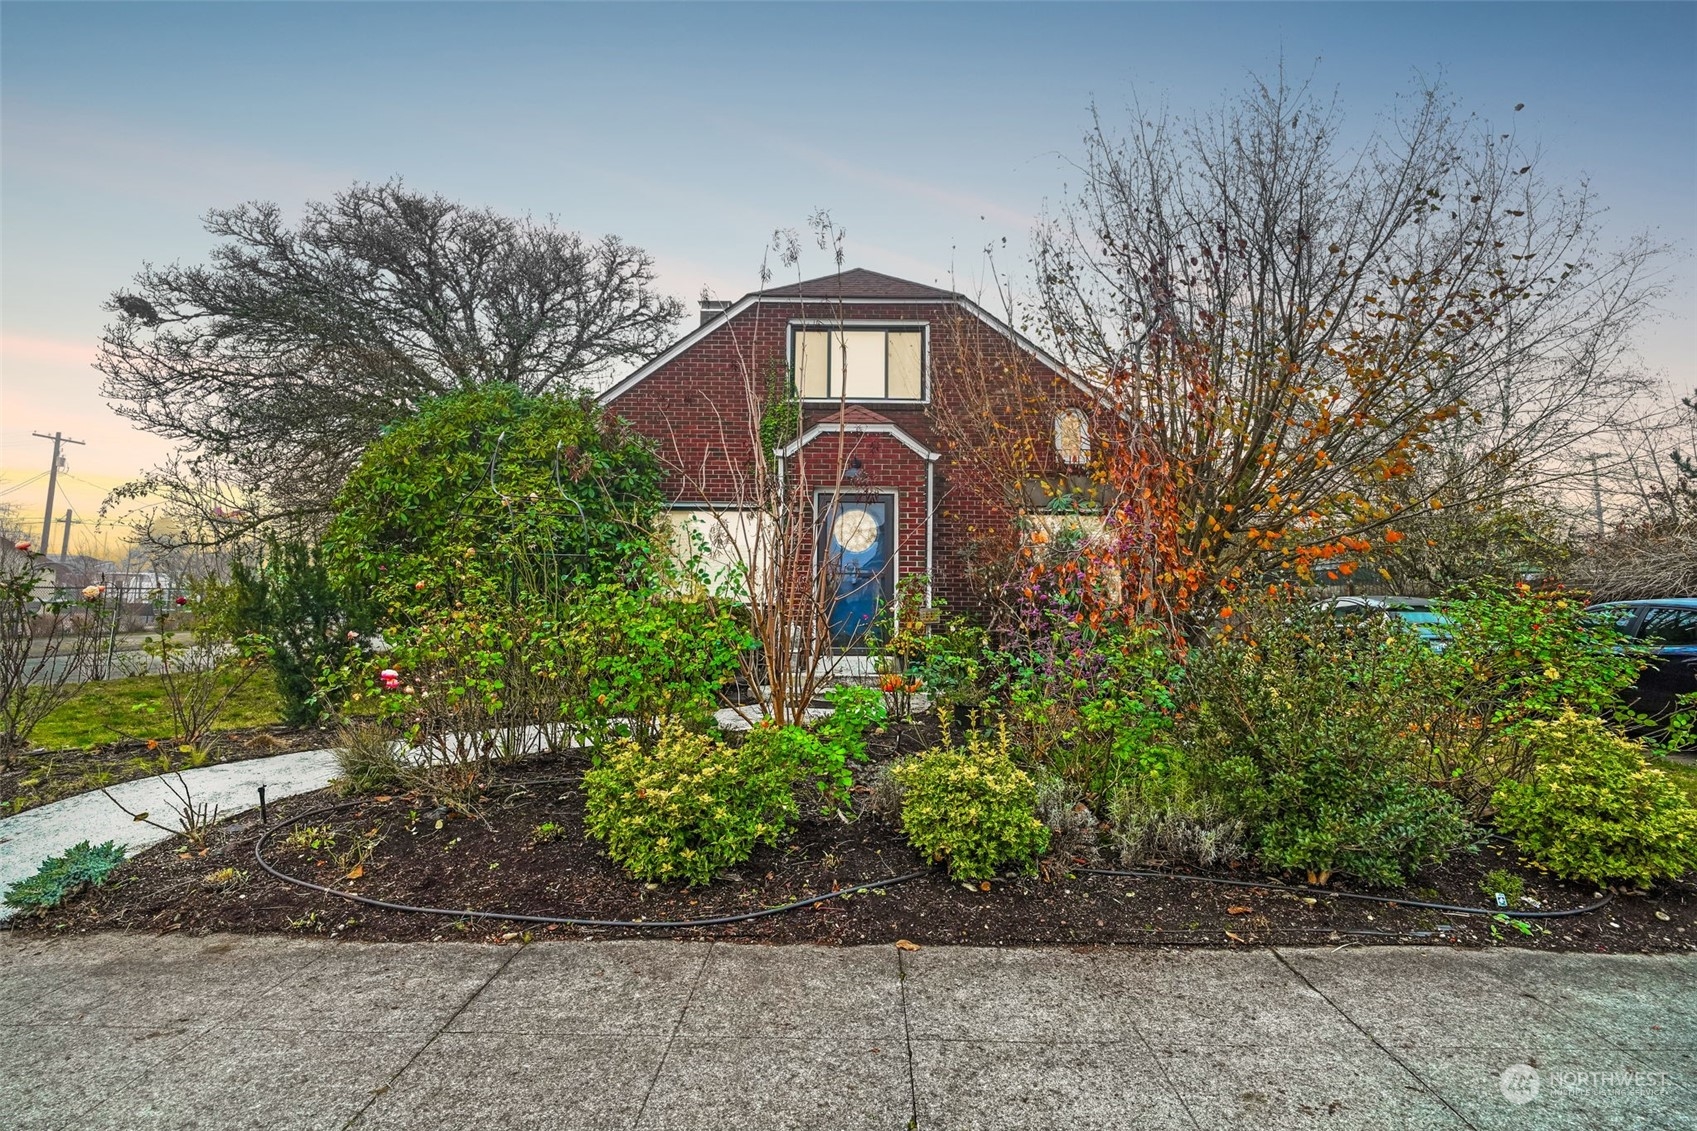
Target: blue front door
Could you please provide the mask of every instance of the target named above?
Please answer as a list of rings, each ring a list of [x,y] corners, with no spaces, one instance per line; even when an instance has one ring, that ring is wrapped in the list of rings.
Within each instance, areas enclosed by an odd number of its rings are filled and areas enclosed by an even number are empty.
[[[893,497],[888,495],[846,495],[837,497],[834,507],[829,495],[822,497],[822,510],[829,511],[821,532],[821,562],[836,593],[829,620],[833,641],[839,645],[855,645],[865,636],[881,604],[889,599],[892,577],[892,536]]]

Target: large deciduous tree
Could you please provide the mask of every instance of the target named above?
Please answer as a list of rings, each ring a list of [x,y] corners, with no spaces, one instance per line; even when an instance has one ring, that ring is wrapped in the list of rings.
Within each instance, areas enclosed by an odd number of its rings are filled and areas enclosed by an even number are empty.
[[[656,292],[651,257],[611,236],[593,242],[548,222],[515,218],[409,190],[396,182],[356,185],[327,202],[311,202],[292,226],[276,204],[252,203],[208,213],[206,230],[222,240],[206,265],[147,267],[107,304],[117,317],[104,331],[97,366],[106,377],[104,391],[123,416],[180,444],[178,454],[128,493],[165,497],[176,537],[216,541],[271,523],[321,527],[336,492],[367,443],[429,398],[500,381],[530,393],[577,392],[622,364],[645,357],[665,341],[682,311],[679,302]]]
[[[1631,333],[1655,294],[1657,249],[1640,240],[1612,252],[1599,247],[1596,209],[1587,191],[1551,187],[1511,135],[1453,112],[1441,91],[1418,90],[1376,131],[1349,145],[1337,109],[1280,76],[1201,119],[1136,120],[1119,136],[1099,116],[1086,139],[1080,191],[1037,233],[1040,319],[1062,357],[1105,389],[1101,460],[1117,491],[1118,561],[1134,611],[1179,626],[1191,605],[1228,601],[1232,586],[1277,577],[1349,574],[1372,550],[1405,537],[1398,524],[1435,506],[1475,506],[1538,485],[1580,441],[1619,419],[1641,386],[1630,356]]]

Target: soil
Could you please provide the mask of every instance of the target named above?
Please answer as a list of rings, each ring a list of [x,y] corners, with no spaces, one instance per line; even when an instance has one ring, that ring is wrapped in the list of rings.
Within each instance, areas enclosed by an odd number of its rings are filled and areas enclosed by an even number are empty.
[[[52,934],[116,929],[301,934],[375,941],[503,940],[555,937],[664,937],[837,944],[1140,945],[1372,944],[1502,946],[1595,952],[1697,951],[1697,888],[1670,885],[1651,894],[1619,894],[1603,909],[1571,918],[1513,922],[1293,890],[1244,866],[1217,875],[1262,886],[1227,886],[1181,879],[1136,878],[1085,873],[1086,855],[1051,855],[1033,876],[1008,877],[980,887],[953,883],[937,868],[918,879],[739,924],[675,930],[576,927],[379,909],[285,883],[256,865],[254,843],[270,827],[265,859],[288,875],[387,902],[504,913],[618,920],[683,920],[757,910],[926,868],[891,821],[868,812],[850,823],[822,813],[806,814],[792,837],[703,888],[645,884],[624,874],[583,831],[580,778],[588,762],[582,755],[554,753],[509,768],[489,793],[482,819],[460,818],[407,795],[345,799],[325,790],[270,806],[268,827],[253,812],[222,823],[204,852],[185,852],[180,841],[168,842],[125,864],[105,886],[85,892],[51,912],[15,919],[12,929]],[[1598,899],[1597,890],[1556,880],[1518,861],[1512,844],[1494,839],[1416,877],[1407,889],[1373,895],[1481,907],[1480,880],[1494,868],[1521,876],[1528,895],[1547,911],[1581,907]],[[879,763],[926,745],[931,736],[913,727],[893,727],[874,739],[873,763],[856,771],[864,782]],[[373,839],[377,844],[360,864],[360,845]]]
[[[58,750],[33,750],[15,755],[13,769],[0,770],[0,816],[9,816],[92,789],[190,767],[190,763],[171,753],[169,742],[127,739],[95,747]],[[317,728],[300,728],[278,725],[218,731],[212,738],[209,756],[200,765],[231,763],[289,752],[324,748],[334,743],[334,731]]]

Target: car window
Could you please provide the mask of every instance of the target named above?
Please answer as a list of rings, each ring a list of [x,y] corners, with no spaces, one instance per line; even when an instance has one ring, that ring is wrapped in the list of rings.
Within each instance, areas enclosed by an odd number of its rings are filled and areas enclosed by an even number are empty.
[[[1636,606],[1626,605],[1601,605],[1586,611],[1586,621],[1600,628],[1609,628],[1620,634],[1629,634],[1633,622],[1639,611]]]
[[[1697,609],[1690,609],[1671,607],[1654,607],[1647,611],[1640,636],[1651,639],[1665,646],[1688,646],[1697,645]]]

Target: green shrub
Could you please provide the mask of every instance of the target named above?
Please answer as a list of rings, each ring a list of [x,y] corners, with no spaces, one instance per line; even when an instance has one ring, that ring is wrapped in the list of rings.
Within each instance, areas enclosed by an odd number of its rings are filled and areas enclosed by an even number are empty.
[[[1034,781],[1013,763],[1004,731],[994,746],[977,733],[969,733],[965,747],[939,746],[910,758],[892,768],[891,775],[902,789],[901,822],[910,843],[934,862],[945,863],[953,880],[988,880],[1006,865],[1018,865],[1029,872],[1048,847],[1050,831],[1035,814],[1037,797]]]
[[[4,903],[8,906],[21,909],[49,909],[57,906],[83,885],[100,885],[124,859],[124,847],[109,841],[94,847],[86,840],[74,846],[61,855],[44,860],[37,873],[10,886],[4,894]]]
[[[732,612],[713,602],[679,599],[652,588],[601,586],[579,593],[561,613],[556,636],[566,673],[584,692],[565,703],[567,721],[599,730],[618,720],[629,733],[651,742],[663,718],[680,718],[694,725],[707,720],[716,705],[718,691],[736,674],[740,654],[755,642]]]
[[[283,542],[269,540],[263,557],[252,563],[240,560],[232,562],[233,616],[237,632],[254,634],[268,645],[268,658],[283,707],[283,720],[291,726],[316,725],[337,706],[346,687],[327,677],[357,660],[371,626],[352,617],[338,588],[333,584],[318,546],[296,540]]]
[[[877,688],[855,685],[844,685],[832,689],[824,696],[833,709],[831,715],[821,720],[814,728],[823,741],[841,748],[846,759],[863,762],[866,757],[866,735],[886,722],[887,713],[883,695]]]
[[[1248,853],[1246,823],[1222,800],[1198,788],[1190,777],[1183,756],[1175,750],[1164,772],[1123,780],[1108,796],[1106,807],[1111,843],[1118,848],[1120,861],[1126,868],[1149,863],[1179,863],[1209,868],[1243,859]]]
[[[787,767],[796,781],[809,783],[816,789],[822,805],[842,811],[848,807],[853,781],[848,762],[851,747],[832,740],[828,733],[795,725],[780,725],[764,719],[744,736],[743,745],[748,756],[764,765]]]
[[[1675,879],[1697,867],[1697,810],[1663,771],[1650,767],[1637,744],[1610,731],[1600,720],[1568,710],[1555,720],[1530,723],[1525,738],[1535,753],[1536,767],[1530,781],[1503,781],[1494,794],[1497,828],[1514,839],[1530,859],[1560,877],[1600,883],[1614,879],[1648,886],[1658,879]]]
[[[466,576],[491,580],[504,592],[531,589],[551,592],[613,579],[652,550],[652,523],[661,502],[660,468],[647,443],[587,398],[529,394],[514,385],[492,383],[426,401],[414,416],[392,427],[366,449],[336,500],[336,516],[325,537],[325,559],[332,580],[347,593],[405,621],[428,609],[454,609]]]
[[[1422,782],[1414,767],[1415,739],[1397,709],[1406,694],[1404,652],[1386,645],[1384,625],[1344,625],[1321,613],[1275,606],[1239,614],[1232,634],[1192,653],[1185,686],[1190,701],[1181,730],[1184,753],[1196,785],[1245,821],[1254,850],[1267,867],[1305,871],[1315,883],[1338,871],[1371,884],[1396,885],[1416,869],[1464,843],[1471,831],[1457,799]]]
[[[690,732],[675,719],[663,723],[651,749],[628,737],[615,739],[602,750],[603,763],[584,774],[587,832],[605,843],[611,857],[638,878],[651,881],[682,880],[692,886],[709,882],[717,873],[747,859],[758,844],[774,845],[792,826],[798,812],[792,789],[794,769],[783,761],[767,758],[757,746],[728,746],[711,735]]]

